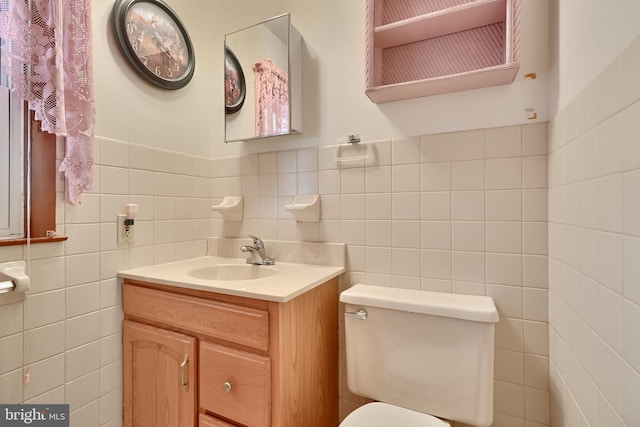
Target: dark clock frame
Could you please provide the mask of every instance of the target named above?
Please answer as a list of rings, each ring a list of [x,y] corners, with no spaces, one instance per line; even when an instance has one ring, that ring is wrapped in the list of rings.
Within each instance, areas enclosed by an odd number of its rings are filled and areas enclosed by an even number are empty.
[[[151,83],[162,88],[172,90],[179,89],[187,85],[193,76],[195,69],[195,55],[192,43],[187,31],[184,25],[175,13],[166,3],[161,0],[116,0],[112,12],[112,27],[120,49],[127,59],[129,63],[137,73]],[[159,8],[165,12],[171,20],[170,22],[181,35],[184,41],[187,55],[187,64],[186,69],[182,75],[174,79],[169,79],[158,75],[148,68],[132,46],[127,33],[127,19],[130,11],[133,6],[139,3],[149,3]]]

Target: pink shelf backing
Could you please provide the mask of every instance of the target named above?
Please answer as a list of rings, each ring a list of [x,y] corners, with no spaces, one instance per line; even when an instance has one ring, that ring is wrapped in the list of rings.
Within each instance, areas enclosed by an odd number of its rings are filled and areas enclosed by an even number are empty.
[[[509,83],[513,82],[519,67],[519,24],[520,0],[367,0],[366,6],[365,73],[366,94],[375,102],[384,102]],[[376,31],[392,38],[381,44],[392,46],[382,48]],[[415,40],[416,28],[424,33],[416,40],[406,44],[405,40]],[[436,37],[430,37],[427,31],[435,31]],[[431,28],[425,29],[436,24],[443,28]],[[383,19],[391,22],[383,24]]]
[[[454,33],[506,21],[506,0],[476,0],[471,3],[467,3],[445,10],[441,10],[424,15],[417,16],[400,21],[380,26],[374,27],[374,44],[376,48],[388,48]]]
[[[503,64],[504,60],[504,22],[491,25],[405,45],[384,49],[381,55],[382,59],[382,85],[386,85],[438,77],[471,71]]]
[[[422,0],[376,0],[376,7],[380,3],[381,17],[377,25],[384,25],[403,20],[439,11],[474,2],[476,0],[432,0],[428,1]]]

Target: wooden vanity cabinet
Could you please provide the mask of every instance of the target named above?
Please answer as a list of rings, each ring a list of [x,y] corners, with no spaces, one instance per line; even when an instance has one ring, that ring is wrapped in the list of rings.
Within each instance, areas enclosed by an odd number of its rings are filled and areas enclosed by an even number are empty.
[[[125,317],[123,325],[124,384],[124,426],[227,427],[239,426],[260,427],[325,427],[338,425],[338,279],[334,278],[289,301],[281,303],[126,280],[123,286],[123,302]]]

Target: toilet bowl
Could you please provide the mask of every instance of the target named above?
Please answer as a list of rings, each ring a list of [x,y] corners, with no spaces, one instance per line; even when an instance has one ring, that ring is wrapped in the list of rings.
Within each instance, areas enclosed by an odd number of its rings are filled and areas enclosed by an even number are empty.
[[[430,415],[388,404],[380,402],[374,402],[365,405],[357,409],[347,416],[340,425],[340,427],[423,427],[450,427],[449,423]]]
[[[358,408],[346,417],[339,427],[450,427],[449,420],[480,427],[490,427],[493,417],[494,325],[499,319],[495,304],[490,297],[451,294],[363,285],[355,285],[340,294],[340,301],[345,304],[345,343],[347,384],[350,392],[376,401]]]

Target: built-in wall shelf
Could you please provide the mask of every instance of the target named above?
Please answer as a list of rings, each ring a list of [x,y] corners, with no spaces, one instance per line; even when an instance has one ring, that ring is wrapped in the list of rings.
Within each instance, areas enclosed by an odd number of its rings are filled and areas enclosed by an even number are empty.
[[[519,40],[519,0],[367,0],[366,87],[366,93],[372,101],[377,103],[433,95],[443,93],[511,83],[518,72]]]

